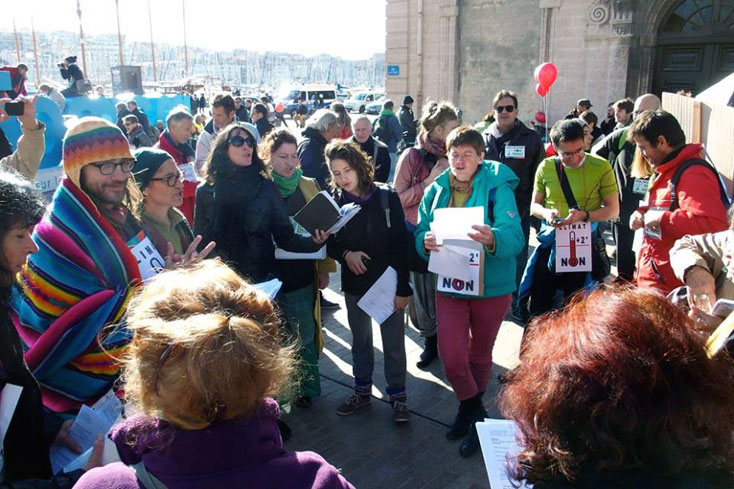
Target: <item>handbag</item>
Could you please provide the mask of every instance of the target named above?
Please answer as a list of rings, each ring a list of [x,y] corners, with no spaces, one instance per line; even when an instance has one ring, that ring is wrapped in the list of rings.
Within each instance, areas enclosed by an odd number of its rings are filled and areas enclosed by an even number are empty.
[[[75,82],[75,86],[78,93],[83,94],[88,92],[92,90],[92,85],[89,79],[80,79]]]
[[[605,243],[602,235],[598,228],[592,236],[592,267],[591,276],[593,280],[600,282],[611,273],[611,261],[606,251]],[[567,178],[561,164],[560,158],[555,158],[555,165],[561,188],[569,208],[580,210]]]

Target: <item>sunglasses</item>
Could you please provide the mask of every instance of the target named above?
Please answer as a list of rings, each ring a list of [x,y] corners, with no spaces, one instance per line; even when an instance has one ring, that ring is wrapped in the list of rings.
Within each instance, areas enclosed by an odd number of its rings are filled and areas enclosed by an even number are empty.
[[[237,135],[230,138],[229,142],[232,146],[239,147],[243,146],[243,144],[247,144],[247,147],[254,148],[255,144],[255,140],[251,136],[245,137],[247,138]]]
[[[493,109],[498,113],[507,112],[513,112],[515,109],[514,105],[508,105],[506,106],[498,106]]]

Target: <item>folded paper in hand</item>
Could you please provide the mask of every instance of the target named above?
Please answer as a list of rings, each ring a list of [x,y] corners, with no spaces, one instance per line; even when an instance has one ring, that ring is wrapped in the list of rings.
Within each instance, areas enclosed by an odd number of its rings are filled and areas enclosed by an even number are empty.
[[[310,233],[314,235],[316,229],[322,230],[332,234],[337,232],[350,220],[358,213],[361,208],[359,205],[352,203],[346,204],[340,208],[328,192],[322,191],[317,194],[294,216],[294,220]]]
[[[478,232],[471,226],[484,224],[484,207],[470,207],[468,208],[443,208],[434,210],[434,218],[431,224],[431,228],[434,232],[438,245],[443,244],[444,240],[448,239],[469,240],[468,233],[474,233]]]

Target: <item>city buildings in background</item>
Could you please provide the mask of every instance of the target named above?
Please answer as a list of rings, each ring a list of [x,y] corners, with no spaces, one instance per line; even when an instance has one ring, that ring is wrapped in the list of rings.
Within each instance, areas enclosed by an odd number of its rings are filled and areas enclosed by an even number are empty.
[[[157,81],[162,82],[196,78],[209,80],[208,85],[215,86],[219,85],[232,87],[259,86],[277,87],[285,84],[298,83],[338,83],[345,86],[383,86],[385,79],[385,53],[376,53],[368,60],[347,60],[324,54],[312,57],[279,52],[269,52],[261,53],[238,49],[231,51],[214,51],[188,46],[189,69],[186,73],[183,45],[155,43],[155,54]],[[52,82],[59,86],[66,86],[56,65],[68,55],[77,55],[82,66],[79,34],[66,31],[36,32],[40,80],[37,80],[34,58],[32,35],[30,31],[18,31],[18,40],[22,61],[29,66],[27,87],[34,87],[38,84]],[[111,86],[111,67],[120,65],[118,37],[113,34],[92,36],[85,35],[87,77],[95,85]],[[151,45],[147,42],[129,42],[123,37],[123,53],[125,65],[141,66],[144,85],[151,86],[154,81]],[[0,65],[13,65],[18,64],[14,31],[0,31]]]

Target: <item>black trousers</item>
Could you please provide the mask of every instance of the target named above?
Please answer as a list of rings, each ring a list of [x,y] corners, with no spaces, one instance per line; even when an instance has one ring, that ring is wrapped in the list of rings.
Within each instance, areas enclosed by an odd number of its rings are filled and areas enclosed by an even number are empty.
[[[626,222],[614,222],[612,227],[616,248],[616,261],[618,276],[629,281],[633,280],[636,267],[636,258],[632,249],[634,238],[634,232],[629,227],[629,217]]]
[[[556,291],[561,290],[566,301],[572,294],[583,288],[586,278],[587,272],[556,273],[548,269],[548,261],[553,247],[538,249],[538,258],[533,269],[533,275],[530,298],[530,306],[529,311],[531,317],[542,314],[554,309],[554,298]]]

